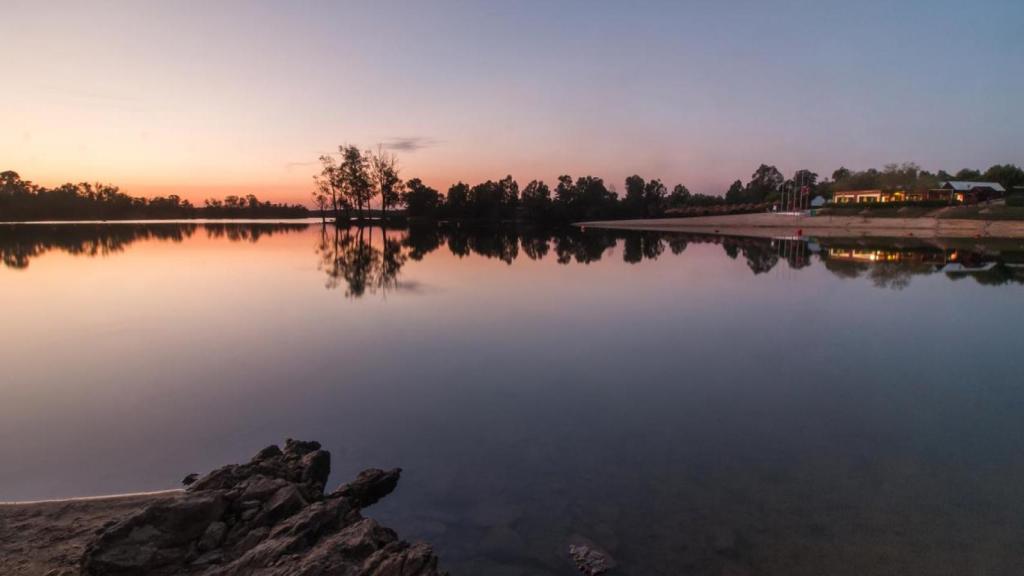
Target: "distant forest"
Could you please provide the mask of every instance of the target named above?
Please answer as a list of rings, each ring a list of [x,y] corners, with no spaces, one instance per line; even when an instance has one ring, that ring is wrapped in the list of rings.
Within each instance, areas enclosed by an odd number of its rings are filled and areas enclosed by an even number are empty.
[[[77,220],[185,219],[192,218],[298,218],[310,216],[306,206],[263,202],[254,196],[228,196],[221,200],[209,199],[200,207],[175,195],[151,198],[134,197],[120,192],[116,186],[85,183],[74,184],[68,183],[55,188],[46,188],[22,179],[15,171],[0,172],[0,221]]]
[[[660,180],[633,175],[625,179],[622,193],[599,177],[561,175],[553,185],[534,179],[522,187],[512,176],[471,185],[457,181],[444,194],[422,182],[419,178],[401,179],[397,156],[384,150],[364,151],[354,146],[340,146],[338,157],[326,155],[320,158],[321,166],[312,195],[314,211],[301,205],[264,202],[252,195],[207,200],[199,207],[175,195],[147,199],[129,196],[112,185],[80,183],[46,188],[21,179],[15,171],[0,172],[0,221],[225,218],[271,218],[336,217],[340,221],[401,218],[432,220],[517,221],[556,223],[602,219],[652,218],[713,213],[764,212],[785,195],[803,189],[810,197],[819,196],[829,199],[838,190],[872,189],[913,191],[937,188],[944,180],[978,180],[1000,182],[1009,192],[1024,186],[1024,170],[1014,164],[994,165],[984,171],[965,169],[952,173],[941,170],[933,174],[912,163],[890,164],[880,169],[856,171],[841,167],[825,178],[810,170],[800,169],[787,178],[776,166],[761,164],[745,183],[736,179],[722,196],[692,193],[683,183],[670,188]]]

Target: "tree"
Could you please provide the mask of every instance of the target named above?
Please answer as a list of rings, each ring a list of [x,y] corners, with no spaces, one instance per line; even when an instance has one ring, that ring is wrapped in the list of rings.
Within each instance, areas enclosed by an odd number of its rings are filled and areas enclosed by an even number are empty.
[[[647,217],[658,216],[663,212],[665,199],[667,195],[667,187],[658,179],[654,179],[646,183],[644,187],[644,215]]]
[[[332,199],[330,186],[324,178],[316,174],[314,177],[315,188],[311,194],[314,205],[320,210],[324,223],[326,220],[326,210],[327,206],[331,205]],[[336,203],[336,199],[333,201]]]
[[[469,195],[470,187],[466,184],[460,181],[449,188],[445,204],[450,216],[463,217],[467,215],[469,201]]]
[[[558,177],[558,184],[555,190],[555,201],[564,207],[569,208],[576,202],[577,194],[574,182],[571,176],[567,175],[562,175]]]
[[[504,217],[512,217],[519,202],[519,185],[510,174],[497,182],[499,205],[499,213]]]
[[[338,147],[343,159],[338,167],[339,175],[338,179],[343,193],[350,203],[357,207],[360,219],[362,219],[364,206],[368,209],[375,191],[370,176],[367,159],[359,148],[351,145]]]
[[[793,198],[799,206],[804,206],[817,192],[817,183],[818,175],[810,170],[804,169],[800,169],[795,172],[791,180],[787,180],[783,185],[780,191],[793,195],[786,198]],[[777,198],[769,198],[769,200],[774,200]]]
[[[973,169],[964,168],[956,172],[955,179],[960,180],[976,181],[981,179],[981,172],[977,170]]]
[[[552,205],[551,193],[550,189],[543,181],[533,180],[523,189],[520,200],[520,203],[527,217],[532,220],[543,220],[549,218]]]
[[[1013,190],[1016,187],[1024,186],[1024,170],[1014,164],[997,165],[992,166],[986,170],[983,176],[983,180],[997,182],[1001,184],[1008,192]]]
[[[385,151],[379,146],[376,153],[368,153],[371,182],[375,190],[375,194],[380,196],[381,202],[381,218],[385,220],[388,207],[393,206],[399,202],[403,184],[400,178],[396,155]]]
[[[674,208],[679,208],[685,206],[690,202],[692,195],[688,189],[683,184],[677,184],[673,189],[669,196],[668,201],[669,205]]]
[[[316,187],[315,195],[318,192],[330,198],[333,211],[336,218],[338,214],[339,200],[343,184],[341,178],[341,173],[333,157],[326,155],[320,155],[321,168],[321,172],[319,176],[314,176]]]
[[[625,183],[625,196],[624,200],[626,208],[630,215],[635,216],[644,216],[645,192],[646,181],[641,177],[635,174],[626,178]]]
[[[851,171],[845,167],[841,167],[832,172],[832,182],[838,182],[844,180],[850,177]]]
[[[743,203],[745,196],[745,190],[742,181],[736,179],[730,186],[726,193],[725,197],[726,203],[731,204]]]
[[[779,191],[785,179],[779,170],[774,166],[761,164],[758,168],[752,175],[750,180],[747,185],[744,194],[744,200],[748,203],[759,203],[764,202],[767,198],[775,196]]]
[[[436,212],[441,203],[441,196],[438,191],[426,185],[418,178],[414,178],[405,183],[404,189],[401,194],[401,201],[406,205],[407,213],[410,217],[432,217]]]

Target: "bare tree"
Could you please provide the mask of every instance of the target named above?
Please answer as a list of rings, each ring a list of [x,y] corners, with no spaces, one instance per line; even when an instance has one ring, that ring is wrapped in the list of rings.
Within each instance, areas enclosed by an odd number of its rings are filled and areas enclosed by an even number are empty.
[[[399,201],[403,186],[403,183],[399,176],[397,157],[392,153],[385,151],[379,145],[376,153],[371,152],[367,153],[370,163],[370,174],[376,194],[380,196],[381,202],[382,220],[386,219],[386,214],[389,207],[394,207]]]

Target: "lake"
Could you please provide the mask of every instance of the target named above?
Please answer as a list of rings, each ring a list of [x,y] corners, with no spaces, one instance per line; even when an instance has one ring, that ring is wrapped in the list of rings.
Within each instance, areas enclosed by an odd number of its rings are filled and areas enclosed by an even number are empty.
[[[247,459],[259,449],[288,437],[319,440],[334,458],[330,490],[365,467],[403,467],[403,478],[395,494],[366,511],[408,538],[430,541],[452,574],[574,574],[566,553],[568,539],[582,535],[608,550],[619,563],[618,574],[812,575],[919,574],[1018,574],[1024,561],[1024,242],[761,239],[595,230],[478,229],[452,225],[401,230],[321,228],[320,223],[220,223],[0,225],[0,298],[5,302],[0,344],[0,500],[27,500],[173,488],[187,474]]]

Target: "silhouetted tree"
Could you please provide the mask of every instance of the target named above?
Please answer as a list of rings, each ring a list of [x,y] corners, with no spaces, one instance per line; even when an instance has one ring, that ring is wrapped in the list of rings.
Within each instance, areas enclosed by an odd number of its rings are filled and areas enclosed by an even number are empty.
[[[531,220],[540,221],[546,220],[551,217],[552,205],[551,192],[549,187],[542,181],[533,180],[522,191],[520,202],[526,217]]]
[[[630,216],[639,217],[644,216],[645,193],[646,183],[643,178],[635,174],[626,178],[625,183],[625,198],[624,196],[625,209]]]
[[[386,219],[388,208],[397,204],[400,200],[403,184],[399,176],[398,162],[396,156],[390,152],[384,151],[382,147],[378,147],[377,153],[368,153],[369,172],[376,195],[380,197],[381,205],[381,220]]]
[[[457,218],[465,217],[468,215],[470,187],[466,184],[460,181],[450,187],[448,191],[445,203],[446,211],[449,216]]]
[[[669,206],[673,208],[679,208],[688,205],[692,197],[692,195],[685,185],[677,184],[673,189],[669,196],[668,201]]]
[[[414,178],[406,182],[401,197],[401,201],[405,204],[408,216],[416,218],[425,218],[435,216],[442,202],[442,198],[438,191],[426,185],[418,178]]]
[[[649,217],[655,217],[663,213],[665,199],[667,195],[667,188],[658,178],[647,182],[644,187],[644,216]]]
[[[364,217],[364,207],[368,210],[375,192],[369,171],[368,160],[356,145],[339,146],[342,160],[338,167],[338,178],[341,185],[341,190],[350,203],[357,208],[360,220]]]

